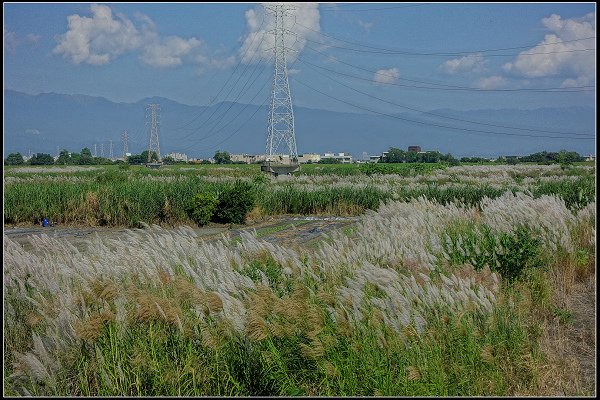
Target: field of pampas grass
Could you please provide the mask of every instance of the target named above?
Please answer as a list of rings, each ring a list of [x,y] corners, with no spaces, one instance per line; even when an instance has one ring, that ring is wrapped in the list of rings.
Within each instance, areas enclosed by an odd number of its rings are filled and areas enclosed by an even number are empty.
[[[497,396],[544,393],[549,389],[548,363],[573,362],[570,358],[555,359],[540,344],[554,315],[569,315],[554,298],[556,276],[595,274],[595,200],[580,208],[569,208],[560,196],[506,192],[494,198],[483,197],[479,205],[459,200],[439,202],[419,195],[406,201],[390,200],[365,213],[349,235],[336,231],[315,248],[289,249],[246,232],[234,243],[226,237],[215,242],[202,241],[189,226],[168,229],[155,225],[130,230],[119,239],[96,235],[77,248],[61,237],[31,236],[30,250],[4,237],[4,394],[11,395],[82,396],[193,396],[268,395],[357,396]],[[592,394],[578,384],[553,387],[554,395]],[[560,324],[570,323],[565,316]]]

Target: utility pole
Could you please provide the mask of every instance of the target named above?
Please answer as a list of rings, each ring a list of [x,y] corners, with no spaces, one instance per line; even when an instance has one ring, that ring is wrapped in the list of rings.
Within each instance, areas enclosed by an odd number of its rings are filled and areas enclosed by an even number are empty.
[[[114,159],[113,154],[113,141],[111,140],[109,140],[110,146],[109,155],[109,159],[113,160]]]
[[[280,146],[286,149],[292,162],[297,163],[298,158],[294,128],[294,119],[291,95],[289,86],[286,57],[286,50],[293,50],[285,47],[285,34],[295,34],[284,27],[284,16],[290,16],[289,12],[297,8],[283,3],[276,3],[264,6],[266,11],[275,17],[275,26],[273,30],[268,32],[274,35],[275,43],[274,50],[275,58],[274,70],[270,109],[268,119],[268,131],[266,147],[266,158],[267,162],[276,160],[275,156],[283,153],[278,153]]]
[[[101,143],[100,146],[100,157],[104,158],[102,157],[104,157],[103,147],[103,143]]]
[[[149,140],[148,155],[147,163],[151,163],[151,155],[153,151],[157,154],[159,164],[161,161],[158,133],[158,112],[160,109],[160,104],[148,104],[146,109],[148,113],[147,115],[148,121],[150,128]]]
[[[95,142],[94,147],[94,157],[97,157],[97,145]]]
[[[123,158],[125,158],[127,157],[128,149],[128,135],[127,131],[124,131],[121,136],[122,137],[123,145]]]

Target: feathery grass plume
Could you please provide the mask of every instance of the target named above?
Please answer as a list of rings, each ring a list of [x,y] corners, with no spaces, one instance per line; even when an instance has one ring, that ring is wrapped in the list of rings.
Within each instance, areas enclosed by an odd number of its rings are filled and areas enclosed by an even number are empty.
[[[421,375],[418,368],[414,366],[407,366],[406,369],[407,376],[408,380],[415,381],[421,379]]]
[[[115,317],[110,311],[105,310],[105,311],[93,313],[87,320],[83,322],[77,327],[76,331],[77,337],[87,341],[91,342],[101,335],[103,329],[106,324],[114,321]]]
[[[247,320],[247,332],[248,336],[254,340],[261,341],[268,337],[268,329],[267,325],[262,317],[258,313],[254,311],[250,311]]]

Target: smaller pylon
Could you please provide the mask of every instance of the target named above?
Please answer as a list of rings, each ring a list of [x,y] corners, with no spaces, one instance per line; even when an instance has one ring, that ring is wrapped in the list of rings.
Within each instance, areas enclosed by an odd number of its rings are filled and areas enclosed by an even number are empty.
[[[128,151],[128,135],[127,131],[124,131],[121,136],[122,137],[123,145],[123,157],[124,159],[127,155]]]

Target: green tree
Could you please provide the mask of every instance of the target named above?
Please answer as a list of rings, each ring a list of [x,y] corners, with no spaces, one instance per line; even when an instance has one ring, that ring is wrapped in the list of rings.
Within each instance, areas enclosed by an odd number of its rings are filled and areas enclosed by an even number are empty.
[[[30,165],[53,165],[54,161],[53,157],[49,154],[43,153],[38,153],[31,157],[29,161]]]
[[[148,150],[146,150],[141,153],[142,163],[147,163],[148,161]],[[158,156],[156,152],[152,151],[150,159],[150,162],[158,162],[159,160]]]
[[[10,153],[3,163],[6,165],[23,165],[25,162],[22,156],[19,152],[15,153]]]
[[[55,164],[60,165],[65,165],[70,163],[70,155],[68,151],[64,149],[60,151],[59,156],[55,162]]]
[[[404,151],[400,149],[392,147],[390,147],[388,151],[386,156],[382,158],[382,162],[389,163],[401,163],[406,161],[406,155]]]
[[[226,151],[217,151],[216,153],[215,151],[214,159],[216,164],[231,164],[232,162],[230,156],[230,154]]]
[[[176,160],[169,156],[163,158],[163,163],[167,165],[169,165],[176,164]]]
[[[90,149],[86,147],[81,150],[81,156],[87,156],[92,157],[92,154]]]

